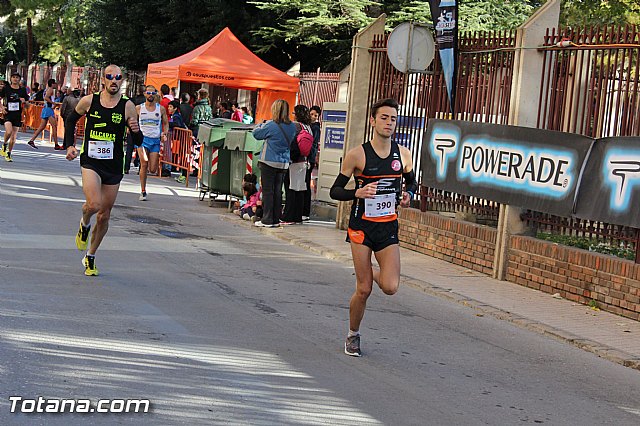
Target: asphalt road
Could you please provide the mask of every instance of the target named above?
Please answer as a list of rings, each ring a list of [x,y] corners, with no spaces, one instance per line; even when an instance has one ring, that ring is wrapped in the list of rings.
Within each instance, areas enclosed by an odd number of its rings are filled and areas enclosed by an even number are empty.
[[[173,181],[151,178],[148,202],[138,202],[137,175],[126,176],[113,213],[110,230],[97,256],[100,277],[85,277],[74,241],[83,200],[78,162],[70,163],[49,147],[32,152],[20,144],[14,152],[14,163],[0,162],[0,425],[137,424],[231,424],[276,425],[284,424],[493,425],[539,424],[556,425],[640,425],[640,372],[603,360],[570,345],[525,330],[405,286],[393,298],[374,290],[361,331],[364,356],[358,359],[343,355],[343,340],[347,331],[348,301],[354,285],[353,269],[226,220],[224,204],[213,209]],[[149,399],[152,405],[148,413],[103,414],[10,413],[11,396],[91,400],[93,409],[99,399]],[[308,226],[333,226],[316,222]]]

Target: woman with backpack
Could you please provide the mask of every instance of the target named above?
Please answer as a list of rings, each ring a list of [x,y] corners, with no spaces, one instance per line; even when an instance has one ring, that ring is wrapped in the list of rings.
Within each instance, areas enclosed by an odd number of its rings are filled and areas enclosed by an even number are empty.
[[[272,119],[256,127],[253,131],[253,136],[259,140],[265,140],[260,156],[258,165],[261,172],[261,181],[263,200],[263,216],[261,221],[255,222],[255,226],[272,228],[280,226],[282,199],[282,190],[283,180],[290,163],[290,146],[296,135],[296,125],[290,121],[288,102],[282,99],[277,99],[271,106]]]
[[[296,132],[296,136],[291,144],[291,163],[285,176],[286,200],[281,225],[302,224],[303,222],[302,217],[304,205],[304,197],[306,190],[306,179],[308,164],[307,159],[313,140],[312,131],[310,126],[311,122],[311,118],[309,108],[304,105],[297,105],[294,109]]]

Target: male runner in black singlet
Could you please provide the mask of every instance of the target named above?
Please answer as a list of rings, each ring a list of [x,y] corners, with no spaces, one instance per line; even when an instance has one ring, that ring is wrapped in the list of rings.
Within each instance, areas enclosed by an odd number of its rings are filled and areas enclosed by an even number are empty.
[[[407,207],[417,188],[410,150],[391,141],[391,137],[395,130],[398,113],[398,103],[392,99],[384,99],[375,103],[371,109],[370,123],[374,131],[373,140],[350,150],[344,158],[341,171],[331,189],[330,194],[333,199],[344,201],[353,200],[349,223],[347,241],[350,242],[356,278],[356,289],[350,300],[350,326],[344,349],[347,355],[361,356],[359,329],[374,280],[385,294],[392,295],[396,293],[400,279],[400,258],[396,206]],[[344,189],[353,174],[355,178],[356,190]],[[372,251],[381,269],[372,268],[371,257]],[[401,190],[403,178],[405,185],[405,191]]]
[[[78,151],[75,146],[75,129],[77,121],[86,114],[85,134],[80,153],[80,159],[83,187],[86,200],[82,208],[82,217],[76,239],[77,250],[83,251],[87,248],[92,216],[97,213],[97,218],[87,254],[83,259],[86,275],[98,275],[98,270],[95,265],[95,254],[108,229],[110,214],[116,199],[120,182],[124,175],[124,168],[126,133],[126,125],[130,129],[134,144],[138,146],[142,144],[143,137],[138,125],[138,119],[134,103],[119,93],[123,80],[122,72],[117,65],[109,65],[106,69],[102,81],[104,89],[100,92],[83,97],[66,119],[64,143],[67,153],[66,157],[70,162],[78,156]]]
[[[4,140],[0,150],[0,155],[4,157],[6,161],[11,162],[13,161],[11,153],[15,143],[18,130],[22,125],[22,118],[23,108],[28,106],[27,100],[28,96],[25,88],[20,86],[21,75],[17,73],[13,73],[10,78],[10,84],[4,86],[0,94],[0,112],[4,112],[4,120],[5,131]]]

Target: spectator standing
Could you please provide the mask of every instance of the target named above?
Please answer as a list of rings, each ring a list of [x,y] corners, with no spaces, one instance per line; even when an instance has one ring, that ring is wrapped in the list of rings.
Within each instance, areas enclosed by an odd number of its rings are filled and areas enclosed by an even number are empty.
[[[193,111],[193,107],[190,103],[190,95],[186,92],[180,95],[181,101],[179,105],[179,109],[183,120],[186,126],[190,127],[192,111]]]
[[[232,113],[229,109],[229,106],[227,102],[221,102],[221,110],[220,114],[221,118],[230,119],[231,119]]]
[[[307,158],[300,155],[295,159],[292,153],[291,158],[292,163],[286,173],[284,181],[286,192],[286,201],[281,223],[282,225],[302,224],[303,209],[304,205],[304,198],[306,191],[306,184],[299,186],[301,180],[307,178]],[[294,109],[294,113],[296,120],[297,133],[303,128],[311,135],[311,120],[308,107],[301,105],[297,105]],[[296,137],[290,145],[297,144]],[[302,173],[302,178],[298,173]],[[305,189],[300,190],[301,186]],[[300,182],[296,182],[297,178]],[[290,152],[295,152],[295,149]]]
[[[66,97],[68,88],[64,87],[60,89],[59,88],[57,95],[54,100],[58,103],[62,103],[63,102],[65,97]]]
[[[311,126],[311,132],[313,136],[313,144],[308,159],[309,166],[307,170],[306,182],[307,188],[304,195],[304,203],[302,215],[302,221],[310,221],[310,215],[312,192],[311,183],[313,170],[318,167],[318,152],[321,129],[319,119],[321,112],[321,108],[316,105],[311,107],[309,112],[311,121],[310,128]]]
[[[198,91],[198,98],[193,109],[191,120],[191,129],[193,133],[194,137],[197,137],[199,125],[211,119],[212,117],[212,112],[208,97],[210,92],[203,88]]]
[[[279,227],[282,203],[282,188],[285,172],[289,168],[290,156],[290,142],[294,140],[296,133],[296,127],[289,117],[289,105],[287,101],[280,99],[273,102],[271,107],[272,119],[256,127],[253,131],[253,136],[259,140],[265,140],[260,156],[258,165],[261,171],[263,215],[262,220],[255,222],[255,226],[262,227]]]
[[[172,100],[168,105],[168,112],[171,118],[169,120],[169,128],[172,133],[174,128],[186,128],[185,123],[180,111],[180,103],[176,100]]]
[[[29,95],[29,100],[36,100],[34,99],[39,90],[39,84],[38,82],[34,82],[31,89],[31,93]]]
[[[245,124],[252,124],[254,120],[252,116],[250,114],[247,107],[242,107],[243,117],[242,122]]]
[[[66,119],[70,113],[74,110],[78,103],[80,99],[80,89],[74,89],[69,95],[65,97],[62,103],[60,111],[60,115],[66,123]]]
[[[235,121],[242,122],[243,120],[243,115],[242,110],[237,106],[239,105],[235,102],[231,103],[232,113],[231,119]]]
[[[171,101],[176,100],[177,100],[178,96],[177,94],[178,88],[176,87],[172,87],[169,95],[171,99]]]
[[[139,86],[137,90],[136,96],[132,99],[132,103],[133,102],[135,106],[143,104],[146,100],[145,93],[145,86]]]
[[[165,84],[162,84],[160,91],[161,89],[162,98],[160,101],[160,105],[166,110],[167,110],[169,102],[173,100],[169,92],[170,92],[169,86]]]
[[[33,101],[40,102],[44,102],[44,92],[45,92],[44,88],[40,88],[38,84],[37,90],[35,93],[33,100]],[[34,87],[36,83],[35,82]]]

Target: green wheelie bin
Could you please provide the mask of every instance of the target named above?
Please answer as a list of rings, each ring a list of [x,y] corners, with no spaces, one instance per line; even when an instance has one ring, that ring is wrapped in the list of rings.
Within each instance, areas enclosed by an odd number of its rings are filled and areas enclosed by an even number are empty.
[[[211,206],[213,195],[225,195],[229,194],[230,174],[230,151],[224,148],[224,144],[226,133],[232,128],[241,124],[232,120],[216,118],[200,124],[198,132],[198,139],[203,145],[204,149],[202,153],[202,169],[200,185],[200,200],[203,200],[208,192]]]
[[[235,128],[227,132],[225,139],[224,146],[230,153],[230,194],[239,198],[243,197],[242,182],[244,175],[250,172],[259,177],[260,173],[258,166],[258,162],[259,154],[262,149],[264,141],[255,139],[252,134],[252,128]]]

